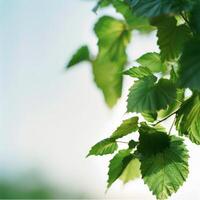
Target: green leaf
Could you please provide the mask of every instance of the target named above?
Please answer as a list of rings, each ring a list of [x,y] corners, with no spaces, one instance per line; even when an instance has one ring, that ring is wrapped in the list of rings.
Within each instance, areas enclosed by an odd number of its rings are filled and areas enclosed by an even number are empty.
[[[176,120],[176,127],[180,135],[183,135],[188,136],[193,143],[200,144],[200,98],[199,94],[194,94],[194,95],[184,102],[179,110],[178,109]]]
[[[127,109],[128,112],[138,112],[142,113],[143,112],[154,112],[163,109],[167,108],[167,106],[171,104],[175,101],[176,97],[176,88],[174,84],[169,80],[165,79],[160,79],[156,84],[156,79],[152,77],[145,77],[145,78],[138,81],[130,88],[130,92],[128,96],[128,100]]]
[[[152,123],[152,122],[156,121],[157,117],[157,112],[145,112],[141,113],[145,120]]]
[[[108,16],[102,16],[99,20],[95,26],[94,30],[98,38],[99,53],[93,63],[93,69],[94,79],[97,85],[103,92],[105,100],[110,107],[114,106],[121,95],[122,87],[122,73],[125,64],[127,60],[126,48],[130,40],[130,33],[127,29],[126,25],[121,21]]]
[[[195,33],[200,34],[200,20],[199,22],[200,15],[200,11],[199,13],[200,7],[200,2],[198,1],[197,1],[190,14],[190,20],[189,18],[190,25],[192,28],[192,29]]]
[[[111,2],[111,0],[99,0],[94,8],[92,9],[94,13],[95,12],[96,13],[99,8],[103,8],[109,6]]]
[[[114,159],[110,160],[108,175],[108,188],[119,178],[127,166],[131,161],[133,159],[133,155],[130,152],[130,150],[121,150],[112,158]]]
[[[139,143],[133,140],[130,140],[128,143],[129,149],[134,149],[138,144]]]
[[[158,18],[153,20],[152,23],[154,25],[158,28],[157,34],[158,40],[158,44],[161,51],[160,53],[162,61],[168,60],[167,61],[173,60],[179,57],[180,53],[181,53],[185,43],[190,39],[190,32],[187,26],[182,24],[182,25],[177,26],[177,22],[175,18],[173,17],[160,17]]]
[[[111,60],[115,60],[119,61],[123,63],[126,61],[126,54],[125,49],[128,44],[130,41],[130,32],[127,27],[125,23],[122,21],[109,16],[102,16],[95,25],[94,30],[98,38],[98,43],[99,49],[101,56],[109,56]],[[121,56],[124,58],[119,58],[119,56]]]
[[[170,143],[170,139],[168,135],[165,132],[159,131],[155,128],[154,128],[147,126],[142,125],[139,130],[140,135],[139,139],[139,143],[138,148],[137,147],[138,152],[142,154],[142,156],[151,156],[162,152],[167,148],[169,147]]]
[[[157,199],[166,199],[178,190],[180,186],[184,183],[188,175],[189,170],[188,169],[188,152],[184,144],[182,139],[171,135],[170,140],[170,146],[163,151],[159,153],[159,152],[151,156],[143,156],[141,160],[141,168],[142,178],[154,195],[156,195]]]
[[[191,0],[128,0],[128,1],[134,12],[135,12],[139,15],[149,17],[153,17],[161,15],[168,14],[180,13],[181,11],[185,11],[191,9],[192,5],[190,1]]]
[[[121,13],[125,19],[130,29],[135,30],[137,30],[144,33],[147,33],[155,29],[154,28],[154,27],[150,25],[150,24],[147,18],[143,17],[136,16],[132,11],[129,5],[125,2],[118,0],[112,0],[112,3],[117,12]]]
[[[160,110],[158,113],[158,118],[164,118],[168,116],[178,109],[181,105],[184,100],[185,95],[184,94],[185,91],[182,89],[177,89],[176,96],[176,100],[171,104],[167,107],[168,108],[164,110]]]
[[[179,79],[179,85],[186,88],[189,87],[190,89],[199,90],[200,90],[200,48],[200,40],[198,39],[194,39],[188,42],[183,51],[183,53],[180,60]]]
[[[139,67],[133,67],[123,72],[125,73],[122,74],[128,75],[134,78],[139,78],[139,79],[143,78],[147,76],[153,76],[152,72],[146,67],[141,67],[141,66]]]
[[[111,154],[115,152],[117,150],[118,146],[115,140],[108,138],[109,139],[105,139],[99,142],[92,147],[87,156],[87,157],[91,155],[97,155],[95,156],[102,155]]]
[[[124,184],[128,183],[128,182],[136,179],[140,177],[141,175],[140,168],[140,164],[141,166],[139,159],[135,158],[133,159],[132,159],[126,167],[123,172],[119,178],[122,182],[123,181]]]
[[[138,117],[133,117],[128,119],[127,119],[123,121],[121,125],[116,129],[117,130],[113,132],[110,138],[117,139],[125,136],[133,132],[138,130]]]
[[[148,68],[153,72],[165,72],[167,68],[165,64],[161,62],[160,55],[158,53],[154,52],[155,53],[147,53],[142,56],[141,57],[137,59],[137,62],[143,66],[143,67],[147,67]]]
[[[89,61],[90,59],[89,50],[87,46],[84,46],[80,47],[77,51],[72,57],[68,64],[67,63],[67,68],[73,67],[72,66],[77,64],[83,61]]]

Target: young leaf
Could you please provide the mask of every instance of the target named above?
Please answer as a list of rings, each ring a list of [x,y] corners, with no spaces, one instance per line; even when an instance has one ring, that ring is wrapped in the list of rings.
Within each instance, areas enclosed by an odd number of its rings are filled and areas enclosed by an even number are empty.
[[[147,53],[142,56],[141,57],[137,59],[137,62],[143,66],[143,67],[147,67],[148,68],[153,72],[165,72],[167,68],[165,64],[161,62],[160,55],[158,53],[154,52],[155,53]]]
[[[154,154],[150,156],[143,156],[141,160],[141,170],[142,178],[154,195],[156,195],[157,199],[166,199],[179,189],[185,181],[188,175],[189,170],[188,167],[188,152],[184,144],[182,139],[171,135],[170,139],[170,143],[169,147],[165,149],[162,152]]]
[[[131,161],[133,159],[133,155],[130,152],[130,150],[121,150],[112,158],[114,159],[110,160],[108,175],[108,188],[119,178],[127,166]]]
[[[199,90],[200,90],[200,48],[200,40],[198,39],[194,39],[190,41],[185,46],[185,47],[182,55],[180,60],[179,79],[179,85],[186,88],[189,87],[190,89]]]
[[[145,120],[152,123],[152,122],[156,121],[157,117],[157,112],[145,112],[141,113]]]
[[[176,88],[174,84],[169,80],[165,79],[160,79],[156,84],[156,79],[152,77],[146,77],[138,81],[130,88],[130,92],[128,96],[128,100],[127,109],[128,112],[154,112],[159,110],[164,109],[175,101],[176,97]]]
[[[109,139],[105,139],[99,142],[92,147],[87,156],[87,157],[91,155],[97,155],[95,156],[102,155],[111,154],[115,152],[117,150],[118,146],[115,140],[108,138]]]
[[[77,51],[72,57],[68,64],[67,63],[67,68],[73,67],[72,66],[77,64],[83,61],[89,61],[90,59],[89,50],[87,46],[85,46],[87,45],[80,47]]]
[[[109,56],[111,60],[116,60],[116,62],[121,62],[119,63],[126,61],[126,54],[125,49],[128,44],[130,41],[130,33],[125,23],[122,21],[109,16],[102,16],[95,25],[94,30],[98,38],[98,43],[99,49],[101,56]],[[122,55],[122,58],[118,57]]]
[[[139,66],[141,67],[133,67],[123,72],[125,73],[122,74],[128,75],[134,78],[139,78],[139,79],[143,78],[147,76],[153,76],[152,72],[146,67]]]
[[[135,158],[133,159],[132,159],[126,167],[123,172],[119,178],[122,182],[123,181],[124,184],[129,183],[127,182],[132,181],[140,177],[141,176],[140,167],[141,163],[140,163],[139,159]]]
[[[123,121],[121,125],[116,129],[117,130],[113,132],[110,138],[117,139],[125,136],[135,131],[137,131],[138,127],[138,117],[134,117],[127,119]]]
[[[160,54],[163,61],[167,60],[167,61],[176,59],[180,54],[182,51],[184,45],[190,38],[190,32],[187,26],[186,25],[182,25],[176,26],[177,22],[175,18],[173,17],[160,17],[158,18],[153,20],[152,23],[154,25],[158,28],[157,36],[158,38],[158,44],[161,51]]]
[[[99,40],[98,39],[99,52],[96,58],[93,63],[93,69],[94,79],[97,85],[103,92],[105,99],[107,103],[110,107],[114,106],[121,95],[122,85],[122,72],[125,64],[127,60],[127,56],[125,51],[126,47],[130,40],[130,33],[127,29],[125,24],[121,21],[108,16],[103,16],[105,17],[100,18],[96,25],[94,29],[97,36]]]
[[[200,144],[200,98],[199,94],[194,94],[194,95],[184,102],[180,109],[178,111],[176,121],[176,127],[179,132],[180,135],[183,135],[188,136],[193,143]]]
[[[188,10],[191,9],[192,5],[193,4],[189,1],[191,0],[128,0],[128,1],[130,5],[137,14],[142,16],[151,17],[159,16],[159,15],[179,13],[182,11]]]

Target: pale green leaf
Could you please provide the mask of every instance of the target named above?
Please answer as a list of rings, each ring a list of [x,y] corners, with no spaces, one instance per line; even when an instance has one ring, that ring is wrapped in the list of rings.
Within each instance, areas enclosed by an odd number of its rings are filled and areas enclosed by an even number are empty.
[[[130,152],[130,150],[120,150],[110,161],[108,175],[108,188],[119,178],[127,166],[131,161],[133,159],[133,155]]]
[[[116,129],[117,130],[113,132],[110,138],[117,139],[125,136],[133,132],[137,131],[138,127],[138,117],[134,117],[127,119],[123,121],[121,125]]]
[[[143,78],[147,76],[151,76],[153,75],[151,71],[146,67],[145,67],[139,66],[141,67],[133,67],[125,71],[124,72],[125,75],[128,75],[134,78]]]
[[[93,69],[94,79],[97,85],[103,92],[105,100],[110,107],[114,106],[121,95],[122,87],[122,73],[125,64],[127,60],[126,48],[130,40],[130,33],[127,29],[126,25],[121,21],[108,16],[102,16],[96,24],[94,29],[98,39],[99,52],[96,58],[93,62]]]
[[[157,112],[145,112],[141,113],[145,120],[152,123],[152,122],[156,121],[157,117]]]
[[[100,155],[104,155],[111,154],[115,152],[117,150],[118,146],[115,140],[108,138],[109,139],[105,139],[99,142],[92,147],[87,156],[87,157],[91,155],[96,155],[96,156]]]
[[[123,181],[124,184],[129,183],[127,182],[132,181],[140,177],[141,175],[140,168],[140,164],[141,166],[139,159],[135,158],[133,159],[132,159],[126,167],[123,172],[119,178],[122,182]]]
[[[147,67],[148,68],[153,72],[165,72],[167,68],[165,64],[163,63],[162,62],[159,54],[155,52],[151,53],[147,53],[142,56],[141,57],[137,59],[137,62],[143,66],[143,67]]]

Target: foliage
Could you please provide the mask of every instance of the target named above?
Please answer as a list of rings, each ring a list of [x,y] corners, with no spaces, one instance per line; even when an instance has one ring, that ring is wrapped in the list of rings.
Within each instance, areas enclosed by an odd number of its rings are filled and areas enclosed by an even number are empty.
[[[124,120],[118,128],[107,138],[99,142],[92,147],[88,155],[103,155],[116,153],[110,161],[108,175],[108,189],[118,178],[125,183],[136,178],[141,177],[157,199],[166,199],[178,190],[183,184],[187,178],[189,172],[188,161],[189,156],[188,151],[184,143],[184,138],[186,137],[196,144],[200,144],[200,27],[200,0],[99,0],[94,10],[102,9],[108,6],[113,7],[116,11],[122,15],[123,19],[115,18],[111,16],[102,16],[94,26],[94,31],[98,39],[98,53],[93,58],[90,54],[87,46],[82,46],[72,58],[67,67],[71,66],[85,60],[91,63],[95,82],[98,87],[103,93],[106,102],[108,106],[112,107],[116,104],[122,93],[123,75],[126,75],[133,79],[133,84],[130,89],[127,100],[127,112],[132,113],[132,117]],[[157,42],[160,52],[146,52],[136,60],[137,64],[127,69],[128,61],[128,56],[126,50],[135,31],[145,34],[149,34],[153,31],[157,33]],[[161,125],[166,119],[174,117],[173,123],[168,131]],[[132,133],[139,136],[136,141],[132,138],[128,141],[121,141],[120,138],[129,138]],[[173,126],[176,127],[178,136],[171,135]],[[124,143],[128,146],[122,150],[120,143]]]

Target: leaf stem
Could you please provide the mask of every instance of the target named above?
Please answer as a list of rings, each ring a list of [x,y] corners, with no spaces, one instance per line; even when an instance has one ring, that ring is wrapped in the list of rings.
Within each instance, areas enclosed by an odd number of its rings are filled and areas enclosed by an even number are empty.
[[[128,144],[128,142],[120,141],[116,140],[118,141],[115,142],[120,143]]]
[[[176,118],[175,116],[173,120],[173,121],[169,130],[168,135],[170,135],[175,122]]]
[[[176,111],[172,113],[166,117],[159,121],[152,125],[155,126],[166,120],[172,116],[177,113],[177,109]]]

